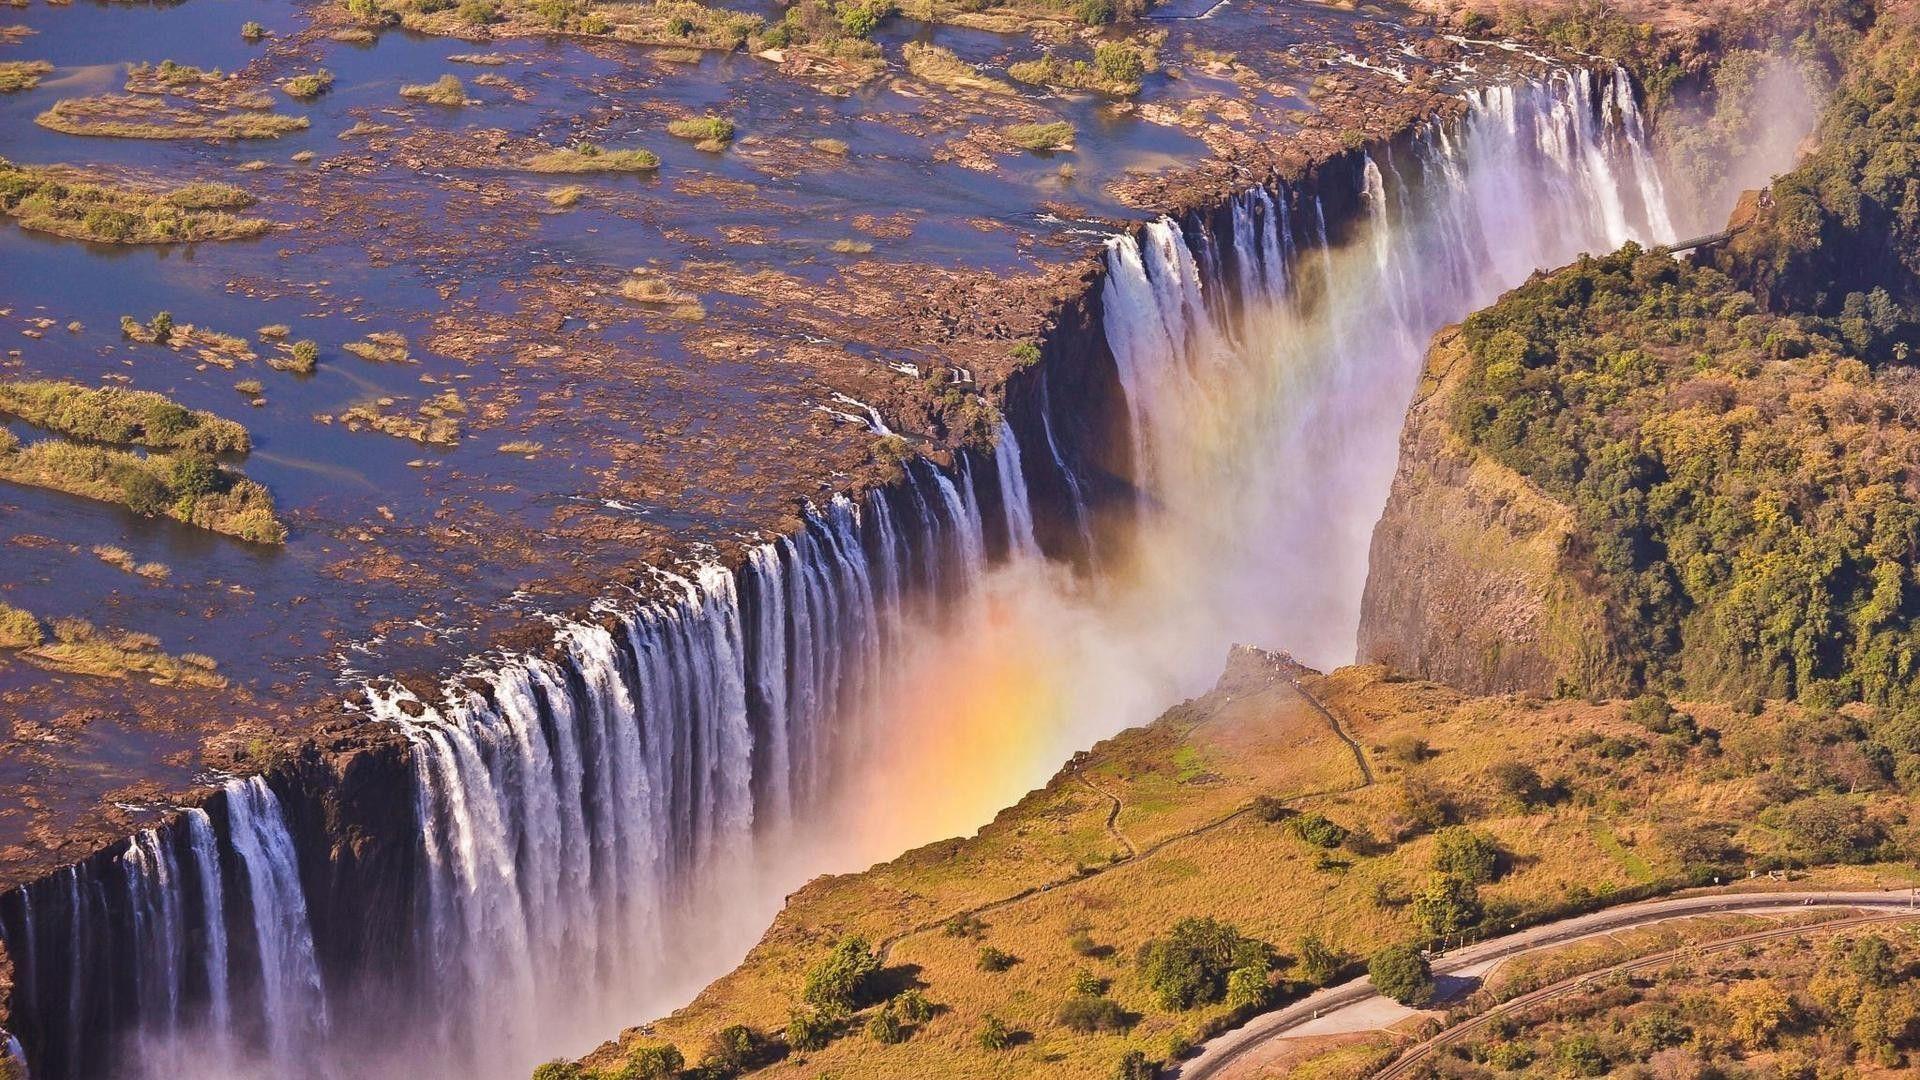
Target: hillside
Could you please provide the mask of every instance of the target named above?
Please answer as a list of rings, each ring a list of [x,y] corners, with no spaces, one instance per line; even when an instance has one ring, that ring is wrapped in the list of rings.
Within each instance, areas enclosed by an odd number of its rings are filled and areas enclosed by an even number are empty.
[[[1628,898],[1776,867],[1875,862],[1904,852],[1911,808],[1902,783],[1879,773],[1853,719],[1779,706],[1751,716],[1717,705],[1474,698],[1368,666],[1319,675],[1272,654],[1238,650],[1216,690],[1095,747],[974,836],[927,846],[863,873],[820,879],[798,892],[745,962],[673,1016],[626,1034],[576,1066],[550,1065],[545,1076],[675,1075],[664,1064],[715,1067],[711,1075],[893,1077],[1113,1076],[1132,1052],[1146,1068],[1247,1015],[1349,974],[1383,944],[1415,940],[1433,944]],[[1140,952],[1188,918],[1212,919],[1223,966],[1254,970],[1168,994],[1166,952]],[[1836,868],[1816,872],[1815,881],[1870,882],[1890,869]],[[836,971],[851,1003],[840,1013],[820,1005]],[[1896,751],[1891,776],[1920,779],[1920,759]]]

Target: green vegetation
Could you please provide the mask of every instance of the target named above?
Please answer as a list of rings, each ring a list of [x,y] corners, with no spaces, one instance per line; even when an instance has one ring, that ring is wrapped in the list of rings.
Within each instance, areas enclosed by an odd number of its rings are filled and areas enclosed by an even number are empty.
[[[217,662],[202,654],[188,653],[175,656],[159,651],[159,640],[151,635],[128,631],[104,632],[85,620],[74,618],[54,619],[50,638],[36,617],[21,609],[0,603],[0,649],[19,650],[22,657],[39,666],[63,672],[102,678],[123,679],[138,673],[156,684],[218,689],[227,686],[227,679],[217,674]]]
[[[551,150],[528,159],[521,165],[525,170],[541,173],[649,172],[657,170],[660,163],[656,154],[644,149],[606,150],[593,143],[581,142],[571,147]]]
[[[456,446],[463,435],[461,418],[469,409],[455,389],[448,389],[430,398],[416,407],[412,415],[397,411],[401,398],[383,397],[354,405],[331,417],[319,417],[324,422],[338,421],[354,432],[366,428],[419,443],[444,446]]]
[[[827,955],[806,974],[802,997],[825,1018],[843,1016],[866,1004],[870,998],[873,980],[880,967],[879,961],[863,937],[851,936],[840,940]]]
[[[0,410],[62,435],[95,442],[136,445],[158,450],[195,450],[209,452],[247,452],[251,440],[244,426],[203,411],[186,409],[158,393],[117,388],[89,388],[78,384],[50,381],[0,382]]]
[[[408,99],[448,107],[458,107],[468,104],[469,99],[463,82],[456,75],[446,74],[431,84],[402,85],[400,95]]]
[[[1432,998],[1433,982],[1428,962],[1418,950],[1408,945],[1392,945],[1378,951],[1370,959],[1368,965],[1369,980],[1376,991],[1404,1005],[1423,1005]]]
[[[722,151],[734,137],[735,127],[731,120],[714,114],[671,121],[666,128],[674,136],[695,142],[697,148],[712,152]]]
[[[38,84],[40,77],[51,72],[54,66],[44,61],[11,61],[0,63],[0,93],[18,92],[30,89]]]
[[[100,95],[91,97],[63,99],[35,118],[36,124],[60,132],[77,135],[142,139],[198,139],[219,140],[272,139],[309,127],[308,119],[251,109],[236,111],[214,111],[178,108],[157,97],[141,95]]]
[[[257,21],[248,21],[242,27],[241,34],[244,40],[250,43],[254,43],[264,39],[267,35],[267,29]]]
[[[142,455],[123,450],[51,440],[21,446],[11,434],[0,432],[0,479],[118,504],[142,516],[166,516],[195,526],[258,543],[277,544],[285,540],[286,528],[275,518],[272,498],[265,488],[224,467],[199,451]]]
[[[252,238],[271,230],[271,223],[263,219],[235,217],[231,212],[251,205],[255,200],[241,189],[219,184],[194,184],[169,192],[148,192],[84,181],[67,169],[18,166],[0,157],[0,210],[28,230],[99,243],[169,243]]]
[[[909,42],[903,48],[903,58],[908,71],[919,79],[952,90],[965,90],[1008,95],[1016,94],[1017,90],[1007,82],[984,75],[949,50],[929,43]]]
[[[1665,685],[1731,698],[1808,696],[1831,704],[1855,698],[1897,704],[1910,700],[1917,664],[1912,606],[1906,598],[1920,526],[1909,486],[1920,451],[1909,424],[1897,418],[1884,379],[1849,353],[1833,322],[1766,315],[1724,275],[1630,247],[1529,283],[1466,322],[1463,337],[1471,362],[1452,410],[1454,429],[1479,450],[1573,509],[1583,540],[1571,571],[1592,583],[1608,605],[1610,642],[1628,686]]]
[[[44,634],[38,621],[29,612],[0,602],[0,648],[30,648],[40,644],[44,639]]]
[[[269,357],[268,364],[277,369],[284,370],[303,375],[310,375],[316,370],[319,352],[317,343],[311,340],[300,340],[291,344],[284,356],[276,355]]]
[[[1057,150],[1070,147],[1075,133],[1073,126],[1064,120],[1046,123],[1027,123],[1011,125],[1002,129],[1002,134],[1017,147],[1036,152]]]
[[[1119,97],[1132,97],[1140,92],[1142,79],[1147,73],[1158,69],[1158,41],[1149,37],[1124,41],[1104,41],[1097,44],[1093,60],[1064,60],[1051,54],[1032,60],[1013,63],[1007,67],[1008,76],[1019,82],[1068,89],[1090,90]]]
[[[309,101],[318,97],[328,89],[334,81],[334,75],[324,67],[313,72],[292,77],[283,81],[280,85],[289,96],[304,101]]]
[[[346,343],[342,346],[342,350],[371,362],[386,363],[412,363],[406,336],[396,331],[379,331],[368,334],[364,340]]]
[[[1241,971],[1255,972],[1263,985],[1274,956],[1268,944],[1244,936],[1234,926],[1209,918],[1190,918],[1181,919],[1164,938],[1154,938],[1142,945],[1135,960],[1144,982],[1153,992],[1164,1009],[1188,1009],[1226,998],[1231,977]]]

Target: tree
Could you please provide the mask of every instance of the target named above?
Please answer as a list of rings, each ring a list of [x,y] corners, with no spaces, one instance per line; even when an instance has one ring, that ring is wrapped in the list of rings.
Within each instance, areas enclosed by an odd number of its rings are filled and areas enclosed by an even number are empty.
[[[856,935],[841,939],[828,955],[807,974],[803,990],[803,999],[823,1013],[833,1017],[845,1015],[863,1004],[873,977],[879,970],[879,961],[864,938]]]
[[[1899,980],[1900,974],[1892,948],[1885,939],[1875,935],[1869,935],[1854,944],[1848,955],[1848,967],[1865,985],[1881,989],[1892,987]]]
[[[1269,1003],[1271,992],[1266,967],[1249,965],[1235,968],[1229,973],[1225,1003],[1233,1009],[1262,1009]]]
[[[711,1037],[701,1063],[703,1070],[716,1077],[737,1075],[757,1067],[765,1054],[765,1041],[759,1033],[744,1025],[737,1024],[723,1028]]]
[[[1489,774],[1496,788],[1505,796],[1515,801],[1525,810],[1546,801],[1547,789],[1537,771],[1524,763],[1509,760],[1498,763],[1491,768]]]
[[[1771,1044],[1776,1034],[1791,1016],[1792,1006],[1785,992],[1772,980],[1756,979],[1737,983],[1725,994],[1725,1001],[1732,1015],[1730,1033],[1737,1042],[1749,1049],[1761,1049]]]
[[[217,491],[221,483],[221,475],[219,467],[212,457],[204,452],[188,451],[176,455],[172,460],[169,479],[171,488],[180,495],[196,497]]]
[[[835,1018],[818,1011],[808,1010],[796,1010],[791,1012],[784,1038],[791,1049],[798,1052],[811,1052],[824,1049],[836,1034],[838,1024]]]
[[[1393,945],[1380,950],[1368,962],[1369,980],[1375,990],[1403,1005],[1414,1006],[1425,1005],[1433,996],[1433,983],[1429,964],[1423,955],[1410,945]]]
[[[578,1065],[563,1059],[555,1059],[537,1066],[532,1073],[532,1080],[578,1080],[582,1073]]]
[[[1442,874],[1430,875],[1425,889],[1412,901],[1411,912],[1416,929],[1426,938],[1436,938],[1458,933],[1478,922],[1482,913],[1476,888],[1472,882]]]
[[[1309,934],[1301,938],[1297,947],[1297,961],[1303,980],[1316,987],[1323,987],[1331,984],[1339,975],[1344,965],[1344,957],[1328,947],[1317,935]]]
[[[1117,1065],[1114,1074],[1115,1080],[1157,1080],[1160,1071],[1157,1063],[1150,1061],[1141,1050],[1131,1050],[1125,1054]]]
[[[630,1055],[620,1075],[620,1080],[673,1080],[685,1067],[684,1057],[673,1044],[658,1044],[639,1048]]]
[[[1257,968],[1263,975],[1271,963],[1272,949],[1263,942],[1245,937],[1234,927],[1211,918],[1183,918],[1166,937],[1149,940],[1140,947],[1136,963],[1147,986],[1153,990],[1164,1009],[1187,1009],[1199,1004],[1217,1002],[1226,994],[1228,976],[1235,968]]]
[[[1498,880],[1502,853],[1493,838],[1485,833],[1462,826],[1442,828],[1436,835],[1436,846],[1432,858],[1432,870],[1478,885]]]
[[[1306,842],[1327,849],[1336,848],[1349,837],[1348,830],[1320,814],[1311,812],[1297,815],[1287,819],[1290,827]]]
[[[1575,1035],[1556,1043],[1553,1054],[1562,1075],[1578,1077],[1607,1075],[1608,1063],[1596,1040],[1590,1035]]]

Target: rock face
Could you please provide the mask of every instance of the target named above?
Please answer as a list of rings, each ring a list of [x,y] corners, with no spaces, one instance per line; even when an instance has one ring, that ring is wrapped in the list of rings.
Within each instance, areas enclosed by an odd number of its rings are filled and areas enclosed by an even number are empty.
[[[1571,513],[1513,472],[1475,452],[1449,427],[1448,414],[1466,354],[1455,327],[1438,334],[1402,432],[1399,461],[1389,499],[1371,542],[1368,580],[1363,599],[1357,654],[1363,662],[1378,662],[1476,694],[1519,692],[1547,696],[1569,687],[1602,694],[1620,689],[1625,682],[1607,641],[1601,600],[1568,571],[1566,556],[1575,540]]]

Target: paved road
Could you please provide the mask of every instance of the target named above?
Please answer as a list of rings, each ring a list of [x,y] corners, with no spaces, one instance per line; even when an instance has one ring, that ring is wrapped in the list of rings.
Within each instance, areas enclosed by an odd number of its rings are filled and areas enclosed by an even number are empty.
[[[1498,961],[1598,935],[1686,917],[1710,914],[1771,913],[1815,907],[1906,910],[1913,901],[1909,889],[1883,892],[1863,891],[1708,893],[1625,905],[1542,925],[1451,952],[1432,961],[1433,974],[1461,976],[1482,973]],[[1178,1080],[1230,1080],[1255,1066],[1256,1051],[1272,1040],[1296,1034],[1310,1023],[1314,1034],[1375,1029],[1382,1015],[1400,1007],[1375,992],[1364,977],[1317,992],[1290,1006],[1261,1016],[1204,1044],[1200,1053],[1178,1066]]]

